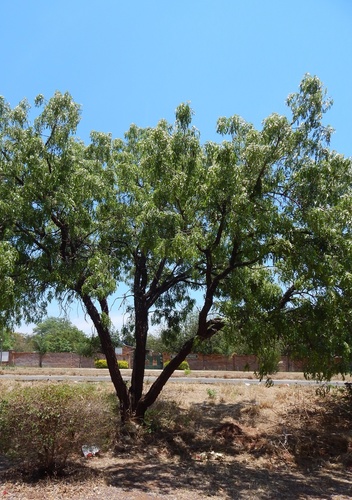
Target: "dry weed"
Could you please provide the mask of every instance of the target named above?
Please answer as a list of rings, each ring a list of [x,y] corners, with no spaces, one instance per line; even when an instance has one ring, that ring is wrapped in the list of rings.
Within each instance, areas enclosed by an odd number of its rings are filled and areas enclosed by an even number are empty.
[[[127,489],[132,485],[140,484],[141,491],[145,492],[146,481],[152,489],[158,484],[159,470],[164,479],[168,473],[174,483],[173,498],[180,498],[175,493],[183,481],[185,496],[192,484],[200,493],[200,498],[206,497],[205,482],[213,485],[215,498],[231,498],[232,488],[240,487],[244,498],[322,498],[319,492],[330,491],[332,497],[350,491],[351,483],[348,478],[352,467],[352,397],[348,398],[345,392],[335,390],[323,395],[317,395],[313,387],[275,387],[217,384],[210,386],[217,394],[215,403],[211,404],[205,384],[177,384],[166,385],[159,401],[148,412],[146,425],[120,435],[117,442],[117,455],[110,454],[86,464],[104,473],[108,484],[124,484]],[[111,385],[102,383],[98,387],[98,391],[111,391]],[[318,478],[312,488],[309,482],[313,473]],[[22,498],[34,498],[23,493]],[[273,496],[273,491],[278,492],[278,496]],[[197,477],[202,478],[195,484]],[[0,382],[1,391],[4,382]]]

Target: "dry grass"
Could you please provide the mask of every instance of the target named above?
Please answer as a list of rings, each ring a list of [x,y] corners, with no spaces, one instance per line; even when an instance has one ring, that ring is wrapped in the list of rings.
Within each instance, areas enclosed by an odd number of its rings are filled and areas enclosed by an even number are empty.
[[[84,376],[88,377],[103,376],[109,376],[108,369],[84,368],[61,368],[45,367],[41,368],[37,367],[14,367],[0,366],[0,375],[33,375],[56,376]],[[173,378],[184,377],[210,378],[237,379],[247,379],[254,380],[257,378],[254,372],[240,371],[222,371],[192,370],[187,376],[183,370],[178,370],[173,373]],[[269,376],[274,380],[304,380],[304,374],[301,372],[278,372]],[[145,372],[147,376],[157,376],[161,371],[152,369]],[[122,369],[122,375],[131,376],[131,369]],[[336,376],[331,380],[343,380],[342,376]],[[352,383],[352,377],[348,376],[344,379]]]
[[[195,384],[172,383],[165,387],[158,402],[148,411],[146,428],[135,428],[120,434],[114,450],[89,462],[78,456],[65,478],[42,479],[39,483],[29,485],[11,471],[3,472],[3,481],[0,490],[9,492],[7,498],[73,498],[124,498],[145,499],[149,498],[180,499],[222,498],[227,499],[330,499],[339,500],[352,498],[352,396],[339,389],[333,388],[325,394],[317,394],[314,387],[280,385],[268,388],[263,385]],[[110,384],[100,383],[101,391],[111,391]],[[22,384],[23,382],[8,381],[2,384]]]

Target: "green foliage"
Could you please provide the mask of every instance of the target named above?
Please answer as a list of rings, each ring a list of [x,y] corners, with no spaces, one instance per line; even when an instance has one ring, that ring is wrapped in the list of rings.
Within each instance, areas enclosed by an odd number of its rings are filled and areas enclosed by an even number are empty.
[[[216,391],[213,389],[208,388],[207,390],[207,394],[209,399],[214,400],[216,397]]]
[[[84,337],[78,344],[76,348],[76,352],[81,355],[87,357],[93,357],[102,352],[103,350],[100,339],[98,335],[93,335],[90,337]],[[111,340],[113,347],[119,347],[121,344],[120,337],[118,331],[113,331],[115,330],[110,329]]]
[[[278,364],[280,360],[281,352],[272,347],[268,346],[269,347],[264,347],[261,351],[257,353],[259,364],[259,368],[258,373],[261,379],[264,375],[271,374],[275,374],[278,370]]]
[[[96,359],[94,362],[95,368],[107,368],[107,363],[106,359]]]
[[[106,368],[108,367],[106,359],[96,359],[94,362],[95,367],[98,368]],[[117,360],[118,367],[121,369],[127,369],[129,368],[129,364],[127,360]]]
[[[0,274],[2,278],[0,282],[0,294],[2,298],[0,309],[0,329],[10,325],[13,319],[10,312],[15,316],[18,312],[16,307],[15,284],[15,280],[13,276],[13,272],[15,268],[17,254],[16,252],[7,241],[0,241]]]
[[[8,341],[9,345],[9,349],[11,349],[15,351],[16,352],[30,352],[34,350],[32,342],[28,335],[23,334],[16,332],[11,332],[13,331],[9,332],[9,339]]]
[[[189,363],[185,360],[181,362],[177,368],[177,370],[181,370],[188,371],[190,370],[189,365]],[[171,362],[169,361],[165,361],[164,363],[164,367],[168,365]]]
[[[5,329],[1,330],[0,331],[0,345],[3,351],[7,351],[7,350],[11,349],[12,345],[11,333],[9,330]]]
[[[130,321],[127,325],[123,325],[118,335],[119,343],[121,342],[122,344],[130,346],[135,346],[134,329],[134,325]]]
[[[150,334],[148,337],[146,346],[148,350],[150,350],[156,353],[160,353],[167,352],[168,350],[165,345],[160,336],[155,334]]]
[[[90,342],[86,335],[76,327],[66,318],[59,318],[49,317],[37,325],[34,329],[34,334],[31,338],[34,347],[39,353],[44,354],[47,352],[79,352],[85,349],[90,350],[88,349]]]
[[[187,370],[191,369],[189,367],[189,363],[185,360],[181,362],[177,369],[180,370]]]
[[[112,407],[112,402],[108,395],[102,394],[93,385],[74,385],[62,384],[56,385],[46,384],[30,387],[14,389],[2,395],[0,402],[0,430],[1,438],[0,447],[1,451],[17,459],[29,470],[39,469],[49,473],[63,468],[70,457],[79,453],[83,444],[94,444],[103,448],[110,445],[114,437],[114,428],[116,424],[116,408]]]
[[[179,351],[184,343],[189,339],[196,336],[198,327],[198,316],[194,313],[190,313],[185,319],[179,322],[177,328],[172,327],[169,329],[163,328],[159,337],[150,337],[148,341],[148,348],[152,348],[154,351],[175,353]],[[216,335],[206,340],[205,342],[199,339],[193,344],[192,352],[206,355],[215,354],[230,356],[234,353],[243,354],[247,354],[248,347],[238,337],[232,328],[231,323],[228,323],[223,330]]]
[[[118,360],[118,367],[121,369],[127,369],[129,368],[129,364],[127,360]]]
[[[317,76],[305,75],[297,92],[288,97],[288,116],[269,115],[258,129],[237,115],[218,118],[219,141],[201,143],[199,131],[191,125],[193,112],[188,104],[181,104],[176,111],[176,121],[172,125],[162,120],[154,127],[140,128],[133,124],[122,139],[114,139],[108,134],[93,132],[88,146],[75,136],[81,110],[68,94],[55,93],[47,102],[40,94],[36,100],[37,116],[31,124],[29,103],[25,100],[13,109],[2,98],[0,106],[0,215],[1,224],[0,267],[5,298],[0,308],[0,322],[24,320],[38,322],[52,298],[69,301],[78,298],[93,322],[99,336],[104,354],[111,356],[113,344],[110,300],[121,281],[127,285],[133,297],[129,308],[131,329],[122,333],[122,339],[135,346],[136,373],[129,391],[119,377],[114,377],[117,393],[127,414],[135,412],[143,393],[143,364],[150,321],[163,325],[161,336],[164,345],[185,357],[193,350],[230,353],[235,346],[262,355],[264,372],[274,353],[281,349],[307,359],[307,372],[328,376],[351,366],[352,339],[350,325],[352,227],[351,223],[352,177],[351,160],[328,148],[332,129],[324,124],[324,115],[332,104]],[[144,396],[141,411],[154,402],[166,380],[161,376]],[[194,328],[182,329],[185,318],[193,311],[195,291],[200,298]]]

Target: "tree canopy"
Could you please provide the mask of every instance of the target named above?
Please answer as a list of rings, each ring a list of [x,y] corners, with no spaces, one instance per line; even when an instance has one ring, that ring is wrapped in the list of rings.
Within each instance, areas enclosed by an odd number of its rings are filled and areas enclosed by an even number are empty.
[[[330,377],[334,371],[346,373],[351,363],[350,305],[351,185],[351,160],[328,148],[332,129],[324,124],[323,118],[331,103],[319,79],[306,74],[297,92],[287,97],[288,117],[272,113],[258,129],[237,115],[218,119],[217,129],[222,141],[201,143],[199,131],[192,125],[192,111],[188,103],[178,106],[173,125],[162,119],[155,127],[143,128],[132,125],[121,140],[107,134],[93,131],[88,146],[75,136],[81,110],[69,94],[56,93],[48,102],[40,95],[36,98],[37,114],[32,123],[30,106],[25,100],[12,109],[3,98],[0,102],[0,236],[0,265],[3,275],[1,290],[7,299],[1,304],[2,321],[40,320],[50,300],[80,300],[96,329],[120,403],[122,418],[143,418],[145,411],[155,400],[173,372],[197,344],[205,344],[220,331],[230,327],[261,355],[263,373],[267,370],[265,362],[278,344],[287,346],[292,354],[307,359],[306,371]],[[196,329],[144,395],[143,388],[147,336],[150,322],[163,322],[167,330],[176,329],[196,305],[197,311]],[[123,282],[129,287],[135,349],[131,385],[128,389],[117,366],[112,338],[111,309],[118,285]]]
[[[33,342],[45,343],[46,351],[49,352],[80,352],[82,348],[89,344],[89,338],[66,318],[61,318],[49,317],[37,324],[33,331],[33,335],[30,337]]]

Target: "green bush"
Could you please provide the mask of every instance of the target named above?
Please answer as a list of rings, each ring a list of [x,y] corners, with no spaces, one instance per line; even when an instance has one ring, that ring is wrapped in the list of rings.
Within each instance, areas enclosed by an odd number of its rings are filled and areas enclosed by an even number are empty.
[[[189,371],[190,370],[189,365],[189,363],[185,360],[181,362],[177,369],[178,370],[185,370]],[[163,365],[165,367],[170,363],[169,359],[168,361],[165,361]]]
[[[124,360],[119,360],[118,363],[118,367],[121,369],[127,369],[129,368],[129,364],[128,361]]]
[[[63,469],[69,457],[80,452],[83,444],[95,445],[103,449],[111,445],[114,438],[117,424],[117,400],[92,385],[46,384],[33,387],[19,388],[5,394],[0,400],[0,451],[11,457],[18,459],[24,468],[33,471],[38,469],[49,473]]]
[[[106,359],[96,359],[94,362],[96,368],[107,368],[107,363]],[[128,361],[124,360],[118,360],[117,363],[119,368],[122,369],[127,369],[129,368],[129,364]]]
[[[107,368],[107,363],[106,359],[96,359],[94,362],[95,367],[98,368]]]

